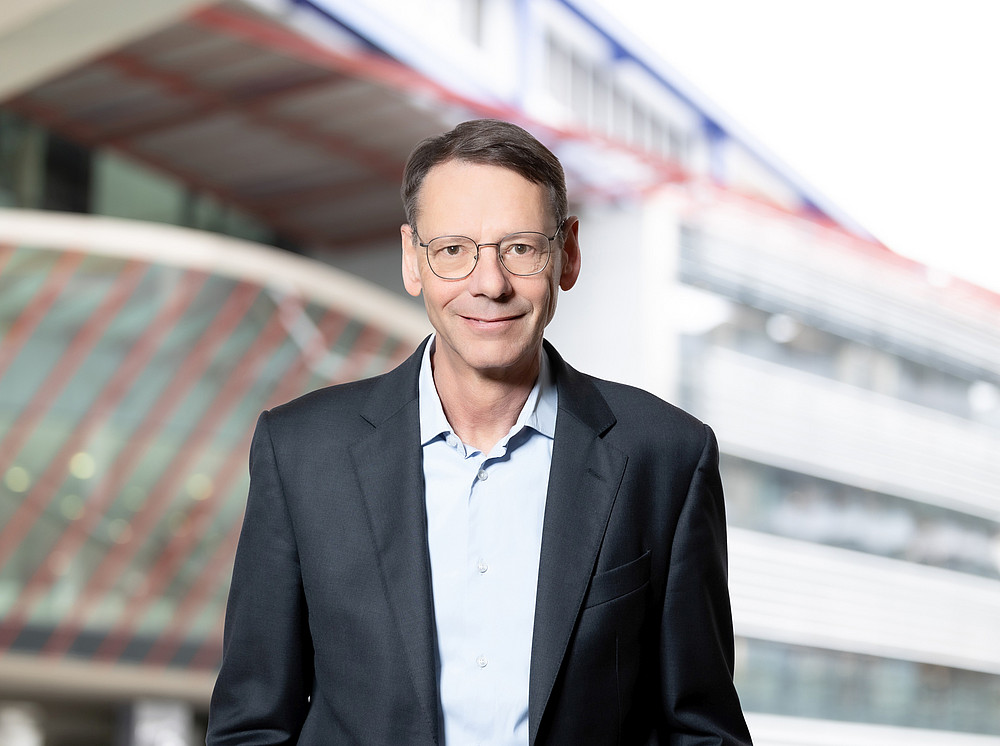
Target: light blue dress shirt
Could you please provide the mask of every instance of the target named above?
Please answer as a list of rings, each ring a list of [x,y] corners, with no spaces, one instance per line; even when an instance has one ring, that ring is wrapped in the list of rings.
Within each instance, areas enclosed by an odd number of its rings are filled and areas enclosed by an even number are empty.
[[[429,547],[438,649],[438,677],[445,746],[525,746],[528,742],[528,686],[534,609],[545,502],[557,411],[557,394],[546,355],[542,354],[540,375],[515,423],[488,455],[462,442],[449,425],[434,385],[430,357],[434,339],[426,346],[419,378],[420,439],[422,445]]]

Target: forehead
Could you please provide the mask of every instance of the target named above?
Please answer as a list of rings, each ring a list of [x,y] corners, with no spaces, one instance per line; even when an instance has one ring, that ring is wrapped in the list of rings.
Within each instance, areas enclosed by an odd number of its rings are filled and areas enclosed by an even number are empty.
[[[544,186],[530,181],[514,171],[503,167],[452,160],[432,167],[427,174],[421,187],[418,201],[419,219],[422,226],[453,231],[478,229],[485,230],[549,230],[553,221],[548,192]]]

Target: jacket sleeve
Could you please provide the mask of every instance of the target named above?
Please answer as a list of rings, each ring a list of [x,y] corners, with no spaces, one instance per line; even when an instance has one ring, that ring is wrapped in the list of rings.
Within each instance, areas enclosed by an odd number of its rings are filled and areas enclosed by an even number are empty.
[[[268,412],[259,417],[250,452],[250,489],[236,557],[226,613],[222,665],[211,700],[207,740],[208,746],[258,746],[295,743],[308,710],[312,679],[312,648],[295,537],[268,425]]]
[[[659,743],[674,746],[750,746],[751,740],[733,682],[734,646],[732,615],[728,590],[726,522],[717,443],[713,432],[705,425],[705,441],[681,511],[671,552],[660,634],[661,719],[659,725]]]

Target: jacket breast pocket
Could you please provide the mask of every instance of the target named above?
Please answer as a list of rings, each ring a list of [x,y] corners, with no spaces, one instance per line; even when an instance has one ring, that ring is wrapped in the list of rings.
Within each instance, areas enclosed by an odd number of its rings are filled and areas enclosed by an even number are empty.
[[[592,577],[584,602],[584,608],[593,607],[617,599],[641,589],[649,582],[651,558],[649,549],[643,555],[625,564],[600,573]]]

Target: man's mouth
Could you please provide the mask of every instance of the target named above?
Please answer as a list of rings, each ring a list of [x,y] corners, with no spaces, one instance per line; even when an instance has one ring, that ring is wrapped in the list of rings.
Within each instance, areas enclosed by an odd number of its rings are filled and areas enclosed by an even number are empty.
[[[483,317],[465,316],[465,318],[470,321],[482,323],[497,323],[514,320],[520,317],[520,315],[507,315],[509,316],[495,317]]]

